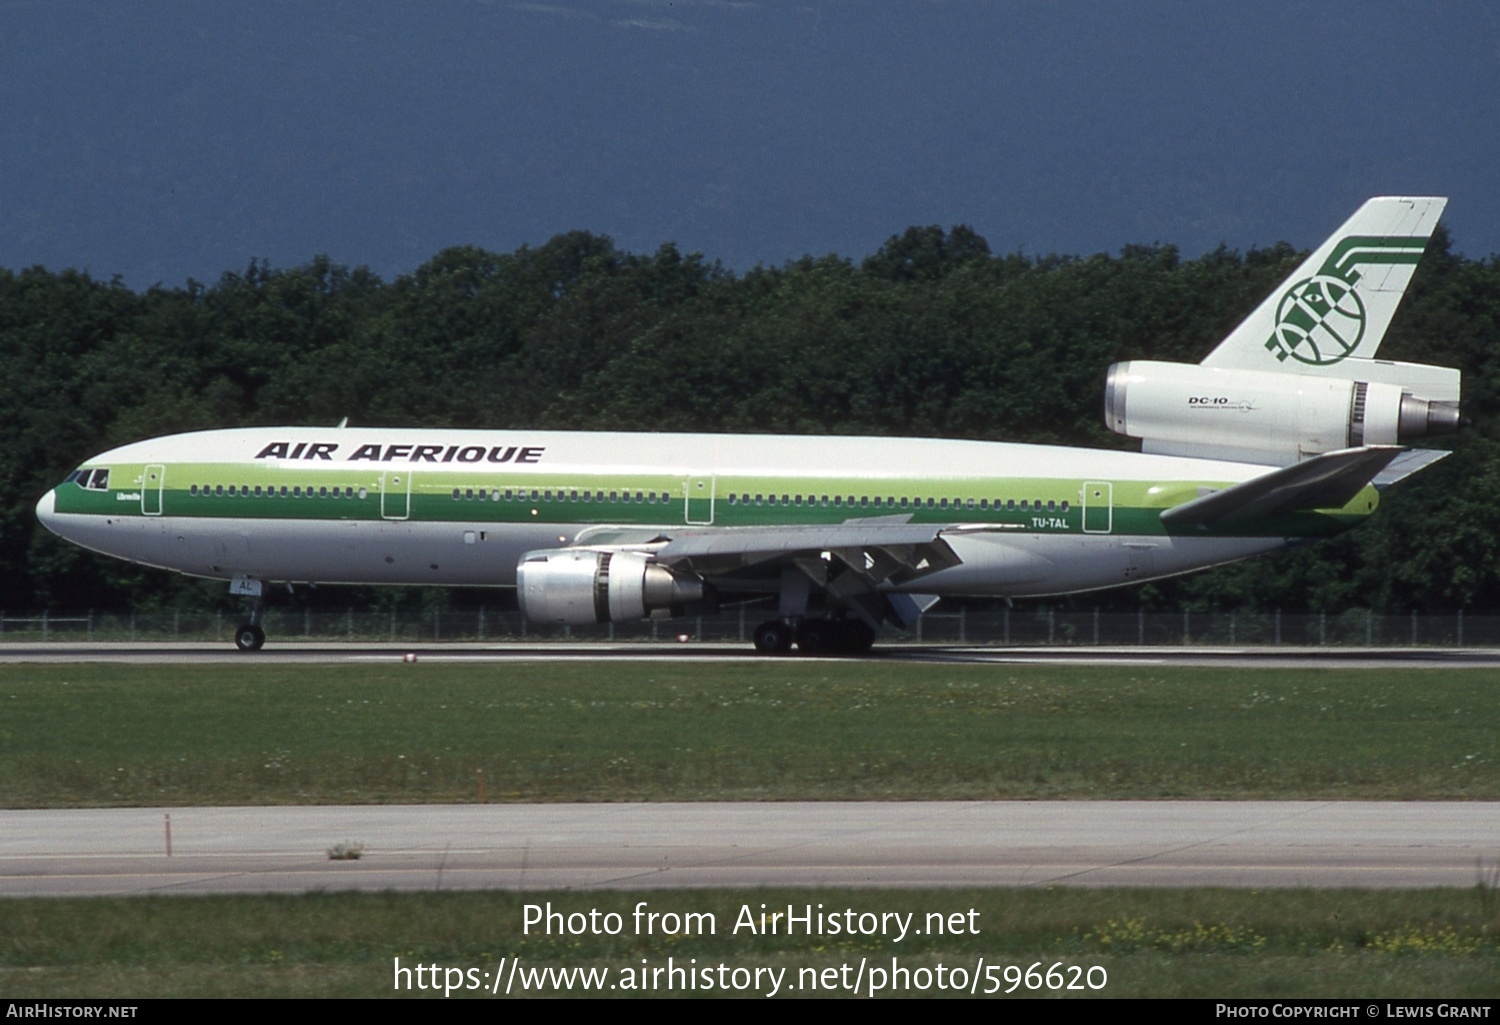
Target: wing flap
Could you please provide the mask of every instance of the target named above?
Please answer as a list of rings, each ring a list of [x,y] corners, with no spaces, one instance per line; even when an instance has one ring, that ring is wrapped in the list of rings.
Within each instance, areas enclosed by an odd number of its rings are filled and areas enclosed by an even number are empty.
[[[920,574],[957,565],[961,561],[941,536],[945,525],[848,523],[832,525],[730,528],[708,531],[687,531],[676,534],[654,554],[661,563],[683,565],[703,573],[727,572],[744,566],[829,552],[869,585],[889,580],[900,582]]]

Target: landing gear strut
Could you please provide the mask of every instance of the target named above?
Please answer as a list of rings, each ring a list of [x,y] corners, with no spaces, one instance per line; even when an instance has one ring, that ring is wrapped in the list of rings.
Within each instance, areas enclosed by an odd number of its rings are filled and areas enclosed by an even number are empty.
[[[266,635],[260,624],[266,601],[265,588],[260,580],[235,580],[231,585],[231,593],[253,594],[254,598],[249,622],[238,627],[235,634],[235,646],[242,652],[259,651],[265,643]]]

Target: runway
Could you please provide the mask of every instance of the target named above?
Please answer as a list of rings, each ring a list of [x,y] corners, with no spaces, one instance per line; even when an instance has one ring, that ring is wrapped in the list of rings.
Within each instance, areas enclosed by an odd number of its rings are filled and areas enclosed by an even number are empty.
[[[123,643],[60,642],[44,644],[0,644],[0,664],[72,664],[76,663],[234,665],[273,664],[363,664],[400,661],[408,653],[425,662],[625,662],[806,664],[807,657],[758,655],[749,645],[717,643],[466,643],[386,644],[272,643],[258,653],[240,653],[230,644],[153,642]],[[1399,668],[1500,669],[1500,648],[1223,647],[1197,646],[1129,647],[1021,647],[922,645],[880,645],[862,659],[876,664],[909,663],[1077,665],[1159,665],[1280,669],[1333,668],[1358,669]]]
[[[0,811],[0,896],[249,893],[297,893],[317,890],[640,889],[705,887],[1212,886],[1249,887],[1471,887],[1500,878],[1500,803],[1268,802],[871,802],[867,803],[732,803],[202,808]],[[362,851],[359,860],[330,860],[329,851],[339,844]]]

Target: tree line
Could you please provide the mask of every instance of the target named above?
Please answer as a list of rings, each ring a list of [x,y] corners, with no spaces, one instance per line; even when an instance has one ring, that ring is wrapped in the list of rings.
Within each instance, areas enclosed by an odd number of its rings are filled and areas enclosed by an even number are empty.
[[[622,251],[607,236],[575,231],[507,254],[459,246],[392,280],[321,257],[289,270],[256,262],[213,283],[136,290],[74,270],[0,270],[0,608],[68,610],[224,601],[223,587],[129,566],[60,543],[34,521],[34,502],[84,458],[132,440],[188,430],[279,424],[361,425],[903,435],[1130,448],[1102,423],[1103,370],[1122,358],[1197,362],[1306,255],[1286,245],[1183,259],[1172,246],[1140,246],[1088,257],[994,254],[979,234],[961,226],[908,228],[861,262],[831,254],[738,273],[668,243],[649,255]],[[1500,609],[1500,451],[1495,444],[1497,367],[1486,359],[1500,323],[1500,262],[1457,255],[1440,229],[1419,268],[1381,356],[1461,367],[1471,427],[1449,441],[1453,456],[1387,492],[1376,518],[1342,538],[1178,580],[1073,599],[1086,604],[1298,611]],[[370,591],[364,600],[416,600]]]

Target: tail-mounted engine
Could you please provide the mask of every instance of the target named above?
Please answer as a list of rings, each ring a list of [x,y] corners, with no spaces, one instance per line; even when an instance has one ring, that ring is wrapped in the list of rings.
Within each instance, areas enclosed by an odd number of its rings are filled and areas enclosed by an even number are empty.
[[[1152,361],[1131,361],[1110,367],[1105,394],[1105,423],[1116,433],[1142,439],[1145,452],[1285,465],[1325,452],[1362,446],[1405,444],[1426,437],[1451,433],[1459,427],[1459,371],[1446,368],[1351,358],[1336,367],[1351,377],[1234,370]]]
[[[528,620],[541,624],[585,625],[643,619],[658,610],[670,611],[706,599],[703,580],[678,574],[641,553],[600,551],[584,549],[529,551],[518,563],[517,588],[522,612]]]

